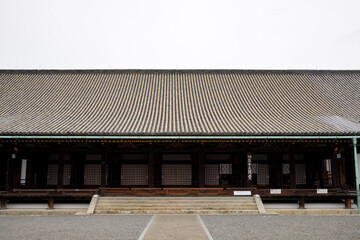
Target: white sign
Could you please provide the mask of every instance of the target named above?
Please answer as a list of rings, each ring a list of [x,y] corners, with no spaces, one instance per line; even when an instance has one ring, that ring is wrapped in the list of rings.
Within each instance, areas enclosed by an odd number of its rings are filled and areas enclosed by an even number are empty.
[[[281,189],[270,189],[270,194],[281,194]]]
[[[317,194],[327,194],[328,193],[328,189],[317,189]]]
[[[251,196],[251,191],[234,191],[234,195],[239,196]]]

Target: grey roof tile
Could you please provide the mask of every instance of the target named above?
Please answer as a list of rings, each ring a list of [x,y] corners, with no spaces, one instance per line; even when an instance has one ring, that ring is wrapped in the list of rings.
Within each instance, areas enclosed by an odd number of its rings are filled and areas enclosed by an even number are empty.
[[[329,135],[360,134],[360,71],[204,71],[132,71],[128,70],[108,71],[62,71],[0,71],[0,135],[7,135]]]

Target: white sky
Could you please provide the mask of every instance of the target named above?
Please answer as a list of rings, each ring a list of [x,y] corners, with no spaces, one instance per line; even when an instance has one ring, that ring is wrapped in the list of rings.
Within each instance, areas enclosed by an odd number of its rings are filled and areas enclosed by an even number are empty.
[[[208,0],[97,0],[0,0],[0,69],[152,69],[360,69],[360,0],[355,0]]]

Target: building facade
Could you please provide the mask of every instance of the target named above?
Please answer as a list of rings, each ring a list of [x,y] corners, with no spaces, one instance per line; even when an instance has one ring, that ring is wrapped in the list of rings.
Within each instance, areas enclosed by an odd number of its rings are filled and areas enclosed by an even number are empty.
[[[245,191],[259,194],[265,199],[297,199],[301,204],[307,199],[343,199],[348,208],[356,195],[357,141],[360,134],[360,72],[356,71],[203,71],[129,70],[103,71],[5,71],[0,71],[0,167],[0,197],[4,206],[8,199],[54,199],[87,198],[96,192],[107,195],[231,195]]]

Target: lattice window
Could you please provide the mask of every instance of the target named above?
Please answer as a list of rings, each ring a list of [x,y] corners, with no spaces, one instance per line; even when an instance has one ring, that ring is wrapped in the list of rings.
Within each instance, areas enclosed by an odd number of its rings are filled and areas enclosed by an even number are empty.
[[[148,185],[148,165],[146,164],[122,164],[121,167],[121,185]]]
[[[282,174],[290,174],[290,164],[288,163],[283,163],[282,166]]]
[[[232,164],[220,164],[220,174],[232,174]]]
[[[48,164],[47,181],[47,185],[57,185],[58,168],[58,165],[56,164]]]
[[[258,172],[258,164],[256,163],[252,163],[251,166],[251,170],[252,174],[257,174]]]
[[[48,185],[57,185],[58,175],[58,164],[48,164],[47,184]],[[71,164],[64,164],[63,181],[63,185],[70,185],[71,183]]]
[[[269,169],[268,164],[258,164],[257,183],[259,185],[268,185],[269,183]]]
[[[192,168],[191,164],[163,164],[162,167],[162,185],[191,185],[192,183]]]
[[[296,180],[296,184],[306,184],[306,173],[305,164],[295,164]]]
[[[100,185],[101,183],[101,164],[85,164],[84,173],[84,185]]]
[[[71,164],[64,164],[63,180],[63,185],[70,185],[71,183]]]
[[[219,185],[219,165],[217,164],[206,164],[205,167],[205,185]]]

